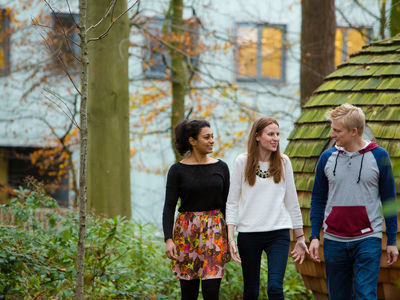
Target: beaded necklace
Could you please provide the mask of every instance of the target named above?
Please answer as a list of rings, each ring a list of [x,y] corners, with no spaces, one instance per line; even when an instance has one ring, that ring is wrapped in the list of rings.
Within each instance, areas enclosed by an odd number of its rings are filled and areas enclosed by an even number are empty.
[[[266,178],[270,177],[269,169],[265,171],[261,170],[259,165],[258,167],[257,165],[256,174],[257,176],[261,178]]]

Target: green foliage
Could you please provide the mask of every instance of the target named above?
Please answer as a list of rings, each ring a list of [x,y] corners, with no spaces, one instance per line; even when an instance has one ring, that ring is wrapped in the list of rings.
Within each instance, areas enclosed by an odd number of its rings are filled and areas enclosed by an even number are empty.
[[[29,190],[19,189],[16,193],[16,197],[7,204],[0,207],[3,218],[0,228],[0,299],[72,299],[74,290],[76,274],[75,270],[77,245],[78,217],[74,211],[61,212],[53,199],[45,195],[41,186],[32,182]],[[173,278],[170,263],[164,253],[165,247],[160,230],[152,224],[143,225],[118,217],[110,219],[89,216],[87,220],[87,226],[85,266],[85,294],[88,299],[180,299],[179,281]],[[241,299],[242,289],[242,278],[240,265],[231,261],[227,266],[221,289],[221,299]],[[285,278],[284,288],[287,299],[310,299],[311,292],[306,290],[299,275],[296,271],[293,264],[289,263]],[[266,299],[267,274],[266,259],[263,259],[260,298]]]
[[[2,246],[0,250],[0,299],[29,299],[33,298],[44,299],[56,294],[61,297],[68,298],[72,297],[72,290],[67,288],[74,284],[75,273],[74,264],[76,253],[76,238],[74,238],[77,234],[75,220],[70,216],[61,217],[57,212],[58,206],[54,199],[45,195],[43,187],[34,182],[30,182],[31,191],[20,188],[16,193],[16,197],[11,199],[9,203],[0,207],[5,225],[0,225],[0,242]]]
[[[396,201],[391,201],[384,204],[382,208],[383,215],[386,217],[396,215],[399,211],[400,213],[400,202]]]

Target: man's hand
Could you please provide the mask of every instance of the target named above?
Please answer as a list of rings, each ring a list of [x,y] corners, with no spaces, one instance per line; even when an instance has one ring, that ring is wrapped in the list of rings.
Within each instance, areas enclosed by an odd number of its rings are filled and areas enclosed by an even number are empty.
[[[387,263],[389,266],[396,262],[398,258],[399,254],[399,252],[397,248],[397,246],[393,245],[388,245],[387,248]]]
[[[316,262],[320,263],[321,261],[319,255],[319,240],[316,238],[310,242],[309,253],[310,251],[310,256],[314,262]]]

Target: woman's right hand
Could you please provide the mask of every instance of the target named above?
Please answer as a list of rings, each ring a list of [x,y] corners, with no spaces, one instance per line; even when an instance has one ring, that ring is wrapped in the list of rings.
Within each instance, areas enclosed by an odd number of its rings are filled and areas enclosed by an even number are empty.
[[[231,257],[235,262],[241,263],[241,260],[239,256],[238,255],[237,249],[236,247],[236,243],[234,239],[228,241],[229,245],[229,249]]]
[[[230,224],[227,225],[228,233],[228,245],[230,254],[232,259],[237,262],[241,264],[241,260],[239,256],[237,251],[236,244],[234,237],[234,225]]]
[[[169,259],[176,260],[177,258],[177,253],[176,246],[172,239],[167,239],[166,242],[166,254]]]

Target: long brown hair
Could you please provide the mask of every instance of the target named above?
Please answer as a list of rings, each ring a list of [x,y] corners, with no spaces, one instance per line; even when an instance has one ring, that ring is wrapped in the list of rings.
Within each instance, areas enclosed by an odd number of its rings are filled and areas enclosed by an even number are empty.
[[[258,143],[256,137],[260,135],[264,129],[266,127],[271,124],[275,124],[279,127],[278,122],[274,119],[270,117],[261,117],[254,122],[251,129],[248,141],[248,146],[247,161],[245,171],[245,181],[247,181],[250,186],[254,185],[256,181],[256,170],[259,164],[259,150]],[[279,183],[283,177],[282,157],[280,151],[279,143],[276,151],[272,152],[269,161],[269,170],[270,176],[273,176],[274,183]]]

